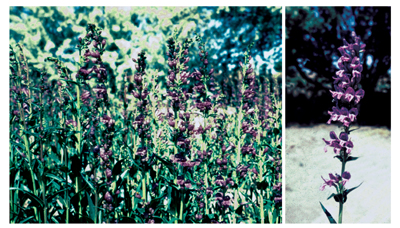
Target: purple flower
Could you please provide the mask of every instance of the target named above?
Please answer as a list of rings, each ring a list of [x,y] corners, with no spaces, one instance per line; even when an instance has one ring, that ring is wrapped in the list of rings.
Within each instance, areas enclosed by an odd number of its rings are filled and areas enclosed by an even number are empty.
[[[320,188],[321,191],[325,190],[326,185],[327,186],[331,187],[333,186],[337,187],[337,184],[342,184],[343,186],[348,182],[351,177],[350,173],[346,171],[341,176],[337,174],[333,175],[331,172],[329,175],[330,180],[325,180],[321,175],[321,177],[324,181],[325,182]]]
[[[108,168],[106,170],[106,175],[107,179],[110,179],[112,175],[112,170]]]
[[[215,184],[218,186],[225,186],[226,184],[226,183],[224,179],[221,175],[218,175],[216,178]]]
[[[346,153],[349,154],[350,154],[353,147],[353,144],[350,140],[349,142],[348,134],[344,132],[341,132],[338,138],[333,130],[332,132],[331,130],[330,135],[331,140],[325,140],[323,137],[323,139],[326,144],[324,148],[324,151],[327,152],[327,146],[333,147],[334,149],[335,154],[340,154],[340,152],[344,147],[346,149]]]
[[[177,184],[181,186],[184,186],[185,184],[184,177],[182,176],[178,176],[177,179]]]
[[[339,60],[338,65],[339,69],[336,73],[336,77],[333,77],[334,81],[334,91],[330,91],[333,97],[336,101],[336,106],[332,108],[332,111],[328,111],[329,115],[331,116],[327,123],[329,124],[333,121],[340,121],[345,127],[349,127],[351,123],[355,121],[359,111],[353,106],[358,104],[365,94],[364,90],[359,88],[359,84],[361,80],[361,73],[363,69],[362,65],[360,62],[359,53],[366,45],[360,45],[360,37],[357,37],[353,31],[352,36],[356,43],[349,43],[344,39],[344,46],[337,48],[342,55]],[[346,107],[339,107],[345,103]],[[350,110],[346,109],[349,107],[350,105]]]
[[[206,194],[208,195],[213,194],[213,188],[212,187],[208,187],[206,190]]]
[[[75,121],[71,119],[70,120],[66,120],[65,124],[68,126],[68,125],[72,125],[74,127],[78,126],[77,125],[76,121]]]
[[[223,198],[222,205],[225,207],[229,207],[231,205],[231,201],[229,196],[224,196]]]
[[[107,191],[104,197],[104,199],[107,201],[105,202],[111,203],[113,199],[110,193]]]
[[[222,200],[223,202],[223,194],[219,192],[215,195],[216,200],[221,202]]]
[[[279,182],[278,184],[273,186],[273,189],[276,190],[281,191],[282,183],[283,182]]]
[[[145,157],[147,154],[147,147],[140,147],[142,148],[138,148],[136,154],[137,155],[142,156],[140,157]]]
[[[275,204],[276,203],[282,202],[282,196],[277,196],[279,197],[274,197]]]
[[[135,196],[136,198],[141,199],[142,198],[140,194],[137,192],[136,191]]]
[[[190,180],[186,180],[184,183],[185,188],[189,188],[188,189],[192,187],[191,181]]]

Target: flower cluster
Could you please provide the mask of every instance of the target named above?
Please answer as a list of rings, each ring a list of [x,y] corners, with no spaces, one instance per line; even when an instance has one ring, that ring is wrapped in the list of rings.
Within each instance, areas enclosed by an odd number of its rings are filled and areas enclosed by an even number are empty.
[[[327,140],[323,139],[325,141],[326,145],[324,149],[325,152],[327,152],[327,146],[333,147],[334,149],[335,154],[339,155],[343,148],[347,154],[350,154],[353,147],[353,145],[352,141],[350,141],[347,133],[345,132],[341,132],[338,138],[334,131],[332,131],[331,130],[330,135],[331,140]]]
[[[351,34],[354,43],[349,43],[344,39],[344,45],[338,48],[341,55],[338,62],[339,69],[334,77],[334,91],[330,91],[336,105],[332,109],[332,111],[328,111],[330,118],[327,123],[329,124],[333,121],[337,121],[341,123],[342,131],[338,137],[334,131],[330,131],[330,140],[322,139],[325,143],[324,151],[327,152],[327,147],[333,147],[334,152],[341,163],[341,173],[333,175],[332,173],[328,174],[330,179],[326,180],[321,176],[324,182],[320,188],[321,191],[325,190],[325,186],[336,187],[337,194],[332,194],[336,202],[339,202],[339,218],[338,222],[342,223],[343,205],[347,198],[347,194],[351,191],[345,190],[344,186],[349,180],[351,176],[349,172],[345,170],[346,162],[358,159],[350,155],[354,146],[349,137],[351,124],[356,120],[358,113],[358,109],[356,106],[364,96],[365,92],[360,86],[361,74],[363,68],[360,62],[360,52],[364,52],[365,44],[360,44],[360,38],[353,31]],[[331,216],[321,204],[322,208],[332,223],[333,220]]]
[[[134,130],[136,131],[140,139],[140,146],[137,150],[135,154],[140,156],[142,161],[146,161],[149,147],[148,142],[151,137],[151,133],[149,115],[149,96],[148,83],[143,79],[146,75],[146,61],[145,51],[141,51],[139,54],[137,59],[133,58],[132,60],[136,63],[135,68],[136,68],[136,72],[133,77],[133,84],[131,92],[136,101],[135,103],[138,110],[139,111],[134,120],[133,123]]]
[[[173,37],[167,40],[168,46],[168,50],[167,54],[168,58],[168,65],[170,69],[168,71],[167,81],[168,91],[167,93],[171,100],[174,113],[181,109],[182,111],[186,110],[186,102],[189,98],[188,89],[183,87],[189,83],[188,79],[190,75],[189,68],[186,64],[189,62],[190,58],[188,55],[189,53],[188,49],[192,39],[186,39],[182,46],[180,42],[177,46]]]
[[[197,35],[195,40],[199,42],[199,49],[200,65],[198,71],[197,69],[189,76],[195,80],[193,89],[198,95],[194,95],[195,101],[195,107],[199,109],[203,114],[208,115],[210,110],[212,109],[215,102],[212,102],[217,96],[214,95],[210,97],[208,93],[215,91],[215,80],[213,76],[214,72],[214,68],[209,68],[208,53],[205,49],[205,44],[199,35]]]
[[[334,100],[336,105],[332,110],[328,112],[331,117],[328,121],[328,125],[333,121],[340,121],[344,126],[349,127],[350,124],[355,121],[356,117],[358,114],[358,109],[354,106],[359,103],[365,94],[364,90],[360,88],[361,74],[363,68],[360,62],[360,55],[359,53],[364,51],[365,44],[360,44],[360,37],[356,36],[355,32],[351,33],[354,43],[348,43],[344,38],[344,45],[338,48],[342,56],[338,60],[339,71],[336,72],[336,78],[334,75],[334,91],[330,91]]]
[[[102,61],[101,56],[105,49],[106,44],[106,40],[100,37],[102,31],[93,24],[88,24],[88,32],[84,38],[79,37],[78,41],[79,41],[78,47],[81,52],[83,51],[83,60],[86,64],[81,67],[76,75],[77,78],[81,78],[84,80],[90,80],[94,76],[97,78],[98,82],[103,83],[107,81],[107,71]],[[91,45],[94,49],[90,51],[89,45]]]
[[[329,173],[329,180],[325,180],[321,175],[321,177],[324,181],[325,182],[320,188],[321,192],[322,191],[324,190],[326,186],[332,187],[333,186],[337,188],[339,183],[340,184],[341,184],[343,187],[346,183],[351,177],[350,173],[346,171],[341,175],[336,174],[334,175],[331,173]]]

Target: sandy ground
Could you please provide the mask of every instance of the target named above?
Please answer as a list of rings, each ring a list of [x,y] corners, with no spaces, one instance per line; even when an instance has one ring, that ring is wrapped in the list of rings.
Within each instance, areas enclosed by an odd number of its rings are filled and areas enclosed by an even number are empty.
[[[328,187],[323,191],[318,190],[323,182],[321,175],[327,178],[329,173],[339,173],[341,168],[341,162],[334,157],[333,148],[328,147],[328,152],[324,153],[324,143],[322,138],[328,139],[330,131],[334,130],[339,136],[339,129],[334,125],[322,124],[308,127],[292,126],[286,129],[286,152],[285,156],[286,182],[285,204],[286,208],[285,223],[329,223],[319,204],[320,201],[337,221],[339,205],[333,198],[326,200],[336,190],[332,187]],[[363,182],[361,186],[349,194],[347,201],[344,205],[343,223],[391,223],[391,216],[391,140],[391,132],[387,128],[369,127],[362,127],[349,135],[354,144],[352,155],[360,158],[358,160],[347,162],[345,170],[351,172],[351,180],[346,184],[346,188],[352,188]]]

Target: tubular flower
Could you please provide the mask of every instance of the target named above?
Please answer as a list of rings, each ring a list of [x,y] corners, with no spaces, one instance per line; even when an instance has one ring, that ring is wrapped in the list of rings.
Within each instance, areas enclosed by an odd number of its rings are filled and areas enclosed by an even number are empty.
[[[349,140],[348,135],[347,133],[343,132],[342,131],[338,138],[334,131],[331,131],[330,134],[330,140],[325,140],[323,137],[323,139],[326,144],[324,148],[324,151],[327,152],[327,146],[333,147],[334,149],[335,154],[340,154],[340,152],[344,147],[347,154],[350,154],[353,147],[353,143]]]
[[[365,48],[365,44],[360,45],[360,37],[357,37],[353,31],[352,36],[354,43],[349,43],[344,39],[344,45],[338,48],[339,51],[342,55],[338,61],[338,65],[339,69],[334,77],[334,91],[330,90],[331,93],[336,105],[332,110],[328,112],[331,117],[327,123],[329,124],[333,121],[340,121],[347,127],[349,127],[351,123],[355,121],[358,111],[354,106],[359,103],[365,94],[365,90],[361,89],[359,84],[361,80],[361,73],[363,69],[360,59],[359,54]],[[339,101],[340,104],[352,107],[349,111],[346,107],[339,107]]]
[[[337,187],[339,185],[337,184],[342,184],[343,186],[348,182],[351,177],[350,173],[346,171],[341,176],[337,174],[333,175],[331,172],[329,175],[329,180],[324,179],[321,175],[321,177],[324,181],[325,182],[320,188],[321,191],[325,190],[326,185],[327,186],[331,187],[333,186]]]

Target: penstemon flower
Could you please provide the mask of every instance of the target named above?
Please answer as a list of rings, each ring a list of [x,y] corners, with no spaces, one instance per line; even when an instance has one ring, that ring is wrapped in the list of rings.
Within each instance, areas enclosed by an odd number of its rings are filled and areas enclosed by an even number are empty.
[[[264,76],[257,74],[248,52],[241,68],[240,87],[234,102],[224,103],[221,87],[231,82],[231,72],[222,72],[212,50],[206,50],[206,45],[198,35],[195,39],[198,43],[196,54],[191,49],[192,38],[188,38],[179,43],[176,29],[173,39],[167,40],[166,72],[152,61],[146,61],[149,52],[142,51],[133,59],[134,69],[125,69],[125,76],[112,70],[114,64],[106,61],[111,56],[123,54],[115,51],[118,41],[113,42],[116,33],[88,24],[85,35],[72,41],[77,48],[79,62],[72,64],[78,68],[71,70],[57,57],[47,57],[45,62],[52,62],[55,74],[33,68],[37,64],[28,63],[20,45],[17,53],[10,45],[10,180],[14,180],[10,190],[10,222],[15,223],[63,222],[68,223],[241,223],[280,223],[282,218],[281,169],[281,111],[278,95],[261,88]],[[355,91],[353,98],[348,94],[346,99],[353,101],[357,99]],[[230,85],[225,91],[237,90]]]
[[[354,31],[350,34],[354,43],[349,43],[344,39],[344,45],[338,48],[341,55],[338,62],[339,69],[334,77],[334,91],[330,91],[332,95],[335,105],[332,109],[332,111],[328,111],[330,118],[327,123],[340,122],[342,129],[338,137],[334,131],[330,131],[330,140],[322,139],[325,143],[324,151],[327,152],[327,146],[332,147],[335,154],[342,164],[340,174],[329,174],[328,181],[321,176],[324,182],[320,188],[322,192],[326,186],[335,187],[337,193],[331,195],[328,199],[333,196],[335,201],[339,203],[339,214],[338,223],[342,223],[343,211],[343,205],[346,201],[348,193],[358,187],[347,189],[344,187],[351,177],[350,172],[345,171],[345,163],[354,160],[358,158],[350,156],[354,146],[349,136],[351,131],[350,128],[351,124],[357,120],[358,110],[357,106],[365,93],[359,84],[361,80],[361,73],[363,68],[360,62],[360,53],[364,52],[365,44],[360,44],[360,37],[357,37]],[[337,223],[322,204],[320,205],[331,223]]]

